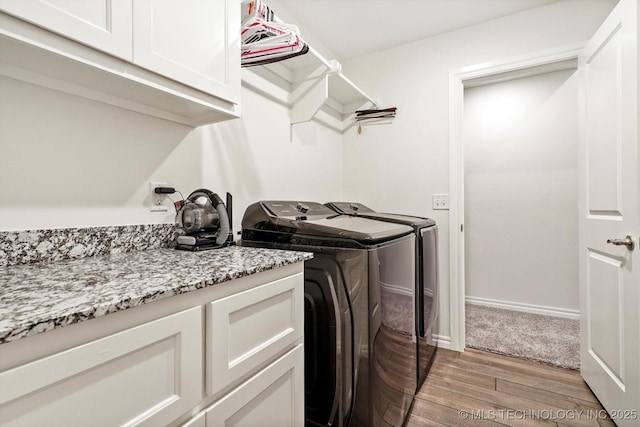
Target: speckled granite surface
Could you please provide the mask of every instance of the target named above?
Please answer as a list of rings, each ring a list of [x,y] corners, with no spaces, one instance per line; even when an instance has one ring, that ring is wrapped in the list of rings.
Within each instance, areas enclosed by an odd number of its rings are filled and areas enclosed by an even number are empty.
[[[64,261],[0,267],[0,344],[165,298],[184,293],[263,271],[312,258],[311,253],[232,246],[225,248],[195,253],[170,249],[158,249]]]
[[[4,266],[70,259],[76,259],[99,255],[103,255],[166,247],[174,240],[174,234],[177,230],[174,224],[150,224],[142,225],[96,227],[16,231],[6,231],[0,232],[0,266]]]

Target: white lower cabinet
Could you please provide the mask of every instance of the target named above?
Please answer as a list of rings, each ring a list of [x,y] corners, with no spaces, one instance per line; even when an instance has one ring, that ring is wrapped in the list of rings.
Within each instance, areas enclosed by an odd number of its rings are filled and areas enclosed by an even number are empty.
[[[304,426],[304,292],[303,263],[296,263],[155,302],[0,345],[0,423],[1,427],[32,426],[90,427],[124,426],[172,427],[241,426],[282,427]]]
[[[303,337],[304,329],[303,281],[302,273],[268,283],[209,303],[206,307],[206,356],[205,360],[206,390],[208,395],[215,396],[252,374],[291,348]]]
[[[193,417],[187,422],[180,427],[206,427],[206,419],[205,417],[206,415],[204,411],[197,414],[197,415]]]
[[[301,344],[278,359],[263,370],[226,395],[206,410],[206,427],[225,427],[229,426],[240,427],[295,427],[304,425],[304,352]]]
[[[200,386],[202,375],[202,314],[199,306],[70,349],[0,373],[0,423],[4,426],[62,426],[159,426],[168,424],[190,409],[201,400]]]
[[[304,425],[304,352],[303,348],[304,318],[303,274],[296,274],[209,303],[206,307],[206,329],[205,384],[207,394],[213,397],[215,402],[203,411],[206,415],[206,427],[241,426],[252,427],[295,427]],[[201,426],[201,420],[194,425]]]

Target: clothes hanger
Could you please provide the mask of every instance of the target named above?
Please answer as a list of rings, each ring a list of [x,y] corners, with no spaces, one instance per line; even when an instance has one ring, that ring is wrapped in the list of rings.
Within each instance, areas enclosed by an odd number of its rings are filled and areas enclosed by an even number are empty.
[[[243,14],[241,30],[241,41],[242,45],[241,56],[241,63],[243,67],[260,65],[283,60],[304,54],[309,51],[308,45],[301,39],[299,30],[297,26],[280,21],[272,10],[261,0],[251,0],[242,2],[242,10]]]

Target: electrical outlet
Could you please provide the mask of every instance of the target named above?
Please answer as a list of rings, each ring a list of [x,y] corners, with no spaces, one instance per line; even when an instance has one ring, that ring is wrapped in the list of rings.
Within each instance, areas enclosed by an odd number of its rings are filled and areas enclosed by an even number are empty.
[[[433,194],[432,197],[432,208],[435,210],[448,210],[449,208],[449,194],[445,193],[441,193],[439,194]]]
[[[150,202],[150,212],[166,212],[169,210],[167,205],[163,204],[168,196],[165,194],[158,194],[154,192],[154,189],[158,187],[168,186],[166,182],[149,182]]]

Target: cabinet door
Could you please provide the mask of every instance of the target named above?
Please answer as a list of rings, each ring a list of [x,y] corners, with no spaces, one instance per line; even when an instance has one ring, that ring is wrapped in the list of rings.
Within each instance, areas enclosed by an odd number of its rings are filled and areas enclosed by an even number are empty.
[[[233,103],[239,104],[240,80],[240,2],[236,0],[219,0],[213,1],[191,0],[169,0],[165,1],[137,0],[133,3],[134,35],[134,45],[133,62],[142,67]]]
[[[16,426],[104,426],[125,425],[156,426],[168,424],[199,403],[202,395],[202,309],[196,307],[53,355],[0,373],[0,416],[3,427]]]
[[[206,427],[206,422],[205,413],[206,412],[202,411],[181,426],[182,427]]]
[[[206,390],[209,395],[215,395],[230,385],[237,382],[255,372],[294,345],[303,337],[304,319],[303,274],[297,274],[211,302],[207,305],[206,318]]]
[[[0,0],[0,10],[69,38],[127,60],[132,60],[132,0],[35,0],[31,1],[19,0]]]
[[[304,425],[304,355],[303,346],[299,345],[237,388],[206,410],[206,427],[224,427],[228,426],[241,427],[298,427]]]

